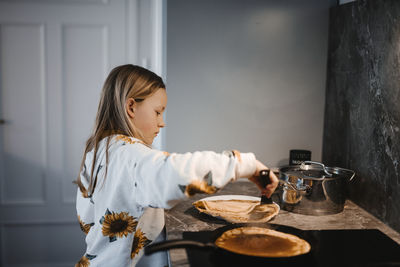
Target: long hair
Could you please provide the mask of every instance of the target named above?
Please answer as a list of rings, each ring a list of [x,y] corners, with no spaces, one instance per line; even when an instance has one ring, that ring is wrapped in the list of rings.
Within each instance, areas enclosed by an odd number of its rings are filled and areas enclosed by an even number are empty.
[[[146,69],[135,65],[128,64],[116,67],[111,71],[103,85],[94,128],[92,134],[87,140],[78,176],[75,182],[78,186],[84,197],[89,197],[93,194],[97,181],[97,174],[93,178],[95,164],[97,158],[98,144],[103,138],[107,138],[106,147],[106,163],[105,176],[107,175],[108,165],[108,149],[111,135],[116,134],[121,134],[141,139],[143,139],[143,135],[131,122],[125,108],[126,99],[132,98],[137,102],[142,101],[160,89],[165,89],[165,85],[161,77]],[[81,180],[81,173],[84,167],[87,153],[94,149],[94,153],[90,175],[89,185],[86,189]]]

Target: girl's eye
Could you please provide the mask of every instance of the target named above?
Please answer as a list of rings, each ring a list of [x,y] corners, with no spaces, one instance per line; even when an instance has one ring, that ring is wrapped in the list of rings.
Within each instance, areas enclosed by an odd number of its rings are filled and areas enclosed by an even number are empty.
[[[161,113],[157,111],[156,112],[157,115],[161,115]]]

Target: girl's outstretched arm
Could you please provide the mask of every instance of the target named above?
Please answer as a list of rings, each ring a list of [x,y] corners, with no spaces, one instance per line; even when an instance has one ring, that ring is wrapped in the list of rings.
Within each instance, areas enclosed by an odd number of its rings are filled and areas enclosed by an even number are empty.
[[[222,153],[217,153],[210,151],[198,152],[181,154],[175,153],[171,154],[164,152],[152,149],[140,144],[135,144],[135,153],[138,154],[131,167],[132,178],[135,184],[135,188],[136,202],[144,207],[148,206],[152,207],[169,208],[176,204],[178,200],[186,198],[198,193],[202,193],[213,194],[223,187],[229,182],[241,177],[249,178],[254,177],[259,165],[253,153],[240,153],[236,151],[225,151]],[[131,156],[134,153],[127,151]]]

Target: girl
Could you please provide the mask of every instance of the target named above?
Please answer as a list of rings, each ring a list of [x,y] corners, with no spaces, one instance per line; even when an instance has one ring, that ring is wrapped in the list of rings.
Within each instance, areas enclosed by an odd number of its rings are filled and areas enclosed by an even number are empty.
[[[234,150],[218,154],[210,151],[181,154],[162,152],[151,148],[152,141],[164,126],[163,116],[167,103],[167,98],[165,86],[161,78],[149,70],[133,65],[123,65],[113,69],[107,78],[102,90],[94,131],[87,141],[79,175],[76,181],[78,186],[77,199],[77,213],[81,228],[86,235],[87,250],[76,266],[135,266],[143,254],[143,247],[157,238],[164,226],[164,208],[170,208],[179,201],[198,193],[213,193],[240,177],[248,178],[259,186],[262,192],[269,197],[275,189],[278,183],[276,176],[270,171],[271,184],[263,189],[258,182],[258,172],[267,167],[255,159],[252,153],[240,153]]]

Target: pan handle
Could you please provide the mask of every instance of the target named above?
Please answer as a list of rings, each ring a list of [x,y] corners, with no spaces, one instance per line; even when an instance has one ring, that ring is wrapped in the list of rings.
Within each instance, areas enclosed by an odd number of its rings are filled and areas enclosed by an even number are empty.
[[[179,248],[190,248],[188,247],[195,248],[203,249],[210,248],[216,248],[215,244],[213,243],[204,243],[196,241],[191,240],[175,239],[174,240],[170,240],[154,243],[149,245],[145,247],[145,255],[149,255],[153,253],[170,249]]]

